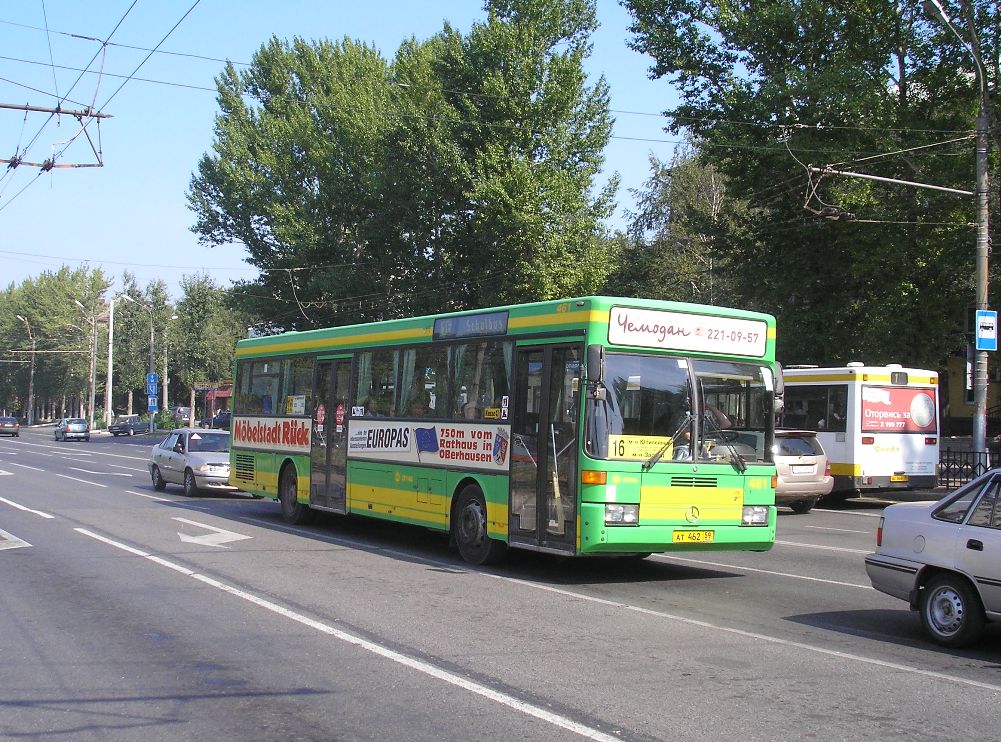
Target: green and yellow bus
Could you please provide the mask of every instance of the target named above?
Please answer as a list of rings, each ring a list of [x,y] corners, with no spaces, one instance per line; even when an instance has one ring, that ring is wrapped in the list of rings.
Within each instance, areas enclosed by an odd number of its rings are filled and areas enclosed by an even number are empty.
[[[448,532],[464,560],[479,564],[495,561],[508,546],[563,555],[638,555],[672,551],[770,549],[775,537],[773,438],[775,394],[775,320],[770,315],[719,307],[626,298],[584,297],[243,339],[236,347],[230,482],[249,493],[278,500],[286,522],[302,523],[314,510],[382,518]]]

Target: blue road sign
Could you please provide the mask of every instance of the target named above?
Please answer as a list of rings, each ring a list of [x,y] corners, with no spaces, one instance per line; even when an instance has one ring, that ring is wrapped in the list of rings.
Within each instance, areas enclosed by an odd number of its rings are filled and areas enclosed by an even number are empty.
[[[158,397],[155,395],[148,395],[148,412],[158,412]]]
[[[157,395],[158,391],[158,376],[155,372],[147,373],[146,380],[146,391],[147,395]]]
[[[976,350],[981,351],[997,351],[998,345],[997,312],[993,310],[976,310]]]

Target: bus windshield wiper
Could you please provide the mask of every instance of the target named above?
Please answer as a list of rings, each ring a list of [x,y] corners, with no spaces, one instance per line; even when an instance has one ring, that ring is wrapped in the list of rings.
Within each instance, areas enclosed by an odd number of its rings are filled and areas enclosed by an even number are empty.
[[[730,452],[730,458],[736,469],[742,473],[748,468],[744,460],[737,452],[731,441],[727,439],[727,435],[712,414],[706,414],[705,418],[719,435],[720,440]]]
[[[680,425],[667,442],[665,442],[651,458],[644,463],[642,467],[644,471],[651,469],[662,457],[668,448],[672,446],[683,428],[691,423],[691,414],[686,414]]]

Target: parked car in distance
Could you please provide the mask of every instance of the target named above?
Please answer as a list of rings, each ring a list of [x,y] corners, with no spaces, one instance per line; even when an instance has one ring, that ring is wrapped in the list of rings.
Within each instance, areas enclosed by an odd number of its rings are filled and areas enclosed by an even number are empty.
[[[229,430],[231,422],[231,413],[227,410],[223,410],[218,413],[211,419],[210,428]]]
[[[174,420],[179,421],[185,421],[189,419],[191,414],[191,408],[187,406],[175,406],[171,413]]]
[[[57,423],[55,428],[54,435],[56,441],[81,440],[90,441],[90,426],[88,421],[83,418],[61,418]]]
[[[149,431],[149,422],[141,420],[140,416],[136,414],[131,415],[118,415],[115,419],[113,423],[109,425],[108,430],[113,436],[126,435],[131,436],[137,433],[144,433]]]
[[[0,418],[0,435],[8,435],[14,437],[19,437],[20,424],[16,417],[4,416]]]
[[[814,431],[793,429],[776,429],[774,447],[777,478],[776,491],[776,504],[791,507],[794,512],[800,514],[808,513],[819,499],[832,491],[834,484],[828,457]]]
[[[192,497],[197,495],[200,490],[233,491],[237,488],[229,484],[230,464],[229,458],[230,434],[226,431],[180,428],[170,432],[164,441],[152,448],[148,465],[154,489],[162,492],[168,484],[179,484],[183,486],[185,495]]]
[[[884,509],[876,534],[876,551],[865,558],[866,570],[874,589],[908,602],[912,610],[918,610],[923,627],[934,641],[947,647],[963,647],[978,642],[988,621],[1001,621],[1001,469],[992,469],[939,501],[896,503]]]

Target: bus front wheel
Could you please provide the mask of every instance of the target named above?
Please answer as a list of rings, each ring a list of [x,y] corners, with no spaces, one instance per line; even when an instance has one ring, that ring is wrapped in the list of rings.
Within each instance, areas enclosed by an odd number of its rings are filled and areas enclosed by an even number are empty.
[[[490,564],[499,560],[506,551],[506,544],[490,538],[487,534],[487,511],[485,501],[479,488],[470,484],[459,493],[453,525],[454,538],[460,554],[465,561],[478,565]]]
[[[297,501],[297,477],[294,467],[289,465],[282,470],[279,482],[279,499],[284,520],[288,523],[296,525],[305,523],[309,518],[310,514],[309,507]]]

